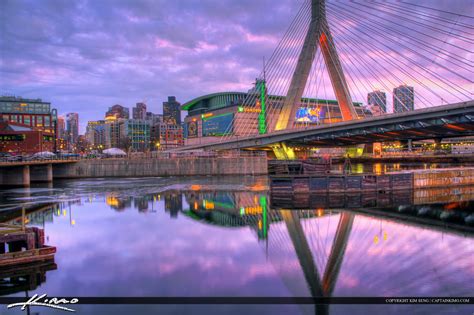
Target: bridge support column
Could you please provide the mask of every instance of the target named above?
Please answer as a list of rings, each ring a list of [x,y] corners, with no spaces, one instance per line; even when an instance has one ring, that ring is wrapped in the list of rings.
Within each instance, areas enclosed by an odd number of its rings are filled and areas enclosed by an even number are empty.
[[[52,164],[46,164],[44,165],[31,165],[30,168],[30,181],[33,182],[52,182],[53,178],[53,171]]]
[[[441,148],[441,144],[442,140],[441,138],[435,138],[434,141],[435,145],[434,150],[434,154],[440,154],[442,150]]]
[[[30,187],[30,170],[28,165],[22,165],[20,166],[16,166],[2,167],[0,170],[0,186],[17,186]]]
[[[273,144],[272,148],[275,155],[278,160],[293,160],[297,158],[293,149],[288,147],[285,143],[278,143],[274,145]]]

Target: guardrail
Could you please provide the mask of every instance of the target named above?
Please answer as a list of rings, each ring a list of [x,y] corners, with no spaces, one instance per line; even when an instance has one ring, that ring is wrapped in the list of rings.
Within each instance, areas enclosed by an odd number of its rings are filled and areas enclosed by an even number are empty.
[[[159,159],[182,158],[226,158],[249,157],[266,157],[266,152],[258,151],[234,151],[222,152],[210,151],[180,152],[159,152],[153,151],[148,153],[140,152],[135,152],[122,156],[103,155],[99,156],[84,156],[74,157],[70,156],[64,157],[59,156],[51,158],[41,157],[36,158],[30,157],[4,157],[0,158],[0,163],[24,163],[28,162],[35,163],[40,162],[42,163],[47,162],[56,163],[54,162],[72,161],[89,160],[112,159],[146,159],[155,158]]]

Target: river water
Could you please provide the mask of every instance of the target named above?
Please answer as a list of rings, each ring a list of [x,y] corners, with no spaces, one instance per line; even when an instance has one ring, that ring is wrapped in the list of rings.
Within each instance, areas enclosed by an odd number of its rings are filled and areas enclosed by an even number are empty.
[[[310,297],[319,294],[335,297],[472,297],[474,293],[474,232],[470,219],[473,213],[472,202],[434,202],[429,204],[403,205],[387,204],[379,209],[340,209],[329,206],[297,210],[280,209],[272,200],[266,177],[202,178],[140,178],[55,181],[54,185],[41,185],[23,189],[0,190],[0,215],[19,206],[38,208],[39,204],[44,208],[28,214],[28,225],[44,228],[47,244],[57,247],[55,266],[36,278],[36,284],[30,290],[8,291],[0,285],[4,293],[11,297],[46,293],[50,296],[89,297],[230,297]],[[321,312],[312,305],[73,305],[78,314],[224,314],[369,314],[473,314],[472,305],[332,305]],[[62,312],[44,308],[31,308],[39,314],[58,314]],[[19,223],[18,217],[3,215],[2,222]],[[0,314],[24,314],[18,309],[4,310]],[[443,213],[447,213],[458,220],[442,221]]]

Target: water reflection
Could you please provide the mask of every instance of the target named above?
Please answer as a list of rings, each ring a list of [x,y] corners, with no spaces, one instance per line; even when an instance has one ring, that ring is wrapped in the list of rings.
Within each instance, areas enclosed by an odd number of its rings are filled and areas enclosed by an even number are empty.
[[[68,181],[50,191],[30,191],[28,199],[21,198],[22,191],[2,191],[2,198],[11,206],[37,202],[46,206],[36,209],[30,208],[27,215],[30,225],[44,227],[48,241],[58,247],[56,258],[58,270],[49,271],[47,281],[39,282],[42,286],[28,288],[29,294],[46,292],[50,295],[67,296],[469,296],[474,291],[473,238],[472,220],[473,207],[470,190],[453,202],[440,202],[435,198],[436,192],[422,194],[425,204],[417,203],[414,192],[409,193],[410,197],[386,201],[386,196],[379,197],[370,207],[359,205],[348,210],[333,203],[337,196],[315,197],[277,201],[268,190],[265,179],[224,180],[199,178],[165,184],[159,179],[141,180],[130,189],[130,181]],[[284,306],[273,313],[314,313],[314,306]],[[347,306],[333,305],[329,307],[317,306],[316,313],[346,314]],[[413,310],[413,306],[395,306],[382,309],[389,314]],[[368,307],[351,308],[352,313],[366,314]],[[15,223],[19,218],[5,215],[2,222]],[[45,205],[51,195],[62,201],[52,205]],[[372,200],[374,196],[350,196],[358,200]],[[453,306],[438,306],[438,310],[453,310]],[[346,196],[339,195],[339,199],[347,200]],[[437,191],[442,197],[445,191]]]

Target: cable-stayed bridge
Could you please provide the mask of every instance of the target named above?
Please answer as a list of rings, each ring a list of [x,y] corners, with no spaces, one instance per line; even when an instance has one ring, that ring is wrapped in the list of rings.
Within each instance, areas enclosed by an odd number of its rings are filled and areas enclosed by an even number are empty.
[[[277,156],[292,157],[291,147],[306,146],[337,146],[389,141],[419,140],[474,136],[474,103],[472,95],[472,54],[474,43],[474,18],[470,12],[456,13],[405,2],[353,1],[345,3],[322,0],[305,0],[272,55],[265,64],[262,72],[239,106],[240,115],[235,115],[223,135],[212,140],[184,147],[176,150],[192,150],[196,149],[217,150],[271,147]],[[335,110],[324,101],[335,97],[338,105]],[[298,117],[301,111],[309,112],[314,119],[302,119]],[[387,98],[386,93],[392,93],[393,98]],[[361,105],[367,98],[367,106]]]

